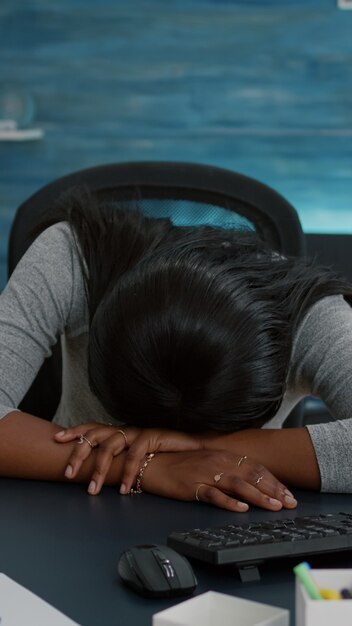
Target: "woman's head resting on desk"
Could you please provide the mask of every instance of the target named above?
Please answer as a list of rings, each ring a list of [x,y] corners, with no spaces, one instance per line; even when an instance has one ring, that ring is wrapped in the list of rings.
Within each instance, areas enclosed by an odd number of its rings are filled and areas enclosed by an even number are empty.
[[[210,227],[176,227],[169,220],[146,218],[139,210],[124,209],[112,203],[100,202],[84,190],[63,197],[56,215],[69,221],[78,241],[84,267],[90,312],[89,379],[91,388],[111,417],[142,427],[164,427],[190,431],[212,430],[229,431],[250,427],[259,427],[277,412],[283,397],[294,332],[310,306],[324,296],[342,293],[352,295],[352,289],[334,274],[309,262],[283,257],[269,249],[254,233]]]

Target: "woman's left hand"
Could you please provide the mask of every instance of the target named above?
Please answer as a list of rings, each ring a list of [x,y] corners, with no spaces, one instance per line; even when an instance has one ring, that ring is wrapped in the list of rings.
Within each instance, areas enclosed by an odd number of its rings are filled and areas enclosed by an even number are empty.
[[[74,450],[69,458],[64,477],[71,479],[76,477],[83,463],[97,446],[95,468],[88,489],[90,494],[95,495],[100,492],[114,457],[127,449],[124,467],[122,471],[120,493],[128,493],[135,482],[139,469],[143,463],[146,454],[150,452],[174,452],[196,450],[202,449],[203,445],[201,438],[176,431],[165,429],[144,429],[131,426],[115,426],[98,423],[88,423],[61,431],[55,434],[55,441],[65,443],[77,440]]]

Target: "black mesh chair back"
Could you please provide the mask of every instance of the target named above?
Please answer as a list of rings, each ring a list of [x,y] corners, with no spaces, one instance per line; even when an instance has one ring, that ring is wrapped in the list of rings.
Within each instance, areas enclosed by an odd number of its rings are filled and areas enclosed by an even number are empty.
[[[158,217],[170,217],[175,224],[186,225],[208,224],[230,228],[254,230],[278,252],[282,254],[299,256],[304,254],[304,237],[297,213],[285,198],[266,185],[252,178],[224,169],[206,165],[175,162],[127,162],[88,168],[58,179],[39,190],[18,208],[11,230],[8,253],[9,276],[31,242],[31,233],[42,220],[46,213],[54,204],[62,192],[77,186],[86,186],[101,199],[117,201],[125,208],[138,206],[146,215]],[[46,360],[31,388],[21,404],[21,409],[47,419],[52,419],[58,404],[61,392],[61,362],[60,343],[54,347],[53,356]],[[291,420],[296,426],[298,411]],[[287,425],[291,424],[288,417]]]

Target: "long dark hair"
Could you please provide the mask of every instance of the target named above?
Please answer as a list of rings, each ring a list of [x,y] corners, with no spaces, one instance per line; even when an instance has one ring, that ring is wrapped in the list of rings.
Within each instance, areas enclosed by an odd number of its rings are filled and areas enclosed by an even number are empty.
[[[100,202],[90,194],[80,192],[64,199],[62,214],[69,222],[77,240],[85,275],[90,317],[88,368],[91,388],[111,417],[143,427],[171,427],[191,431],[210,429],[228,431],[262,425],[276,413],[283,398],[293,338],[298,325],[309,308],[324,296],[343,293],[352,298],[352,287],[331,271],[301,259],[287,258],[268,248],[254,233],[209,227],[175,227],[170,221],[146,218],[138,210],[122,209],[112,203]]]

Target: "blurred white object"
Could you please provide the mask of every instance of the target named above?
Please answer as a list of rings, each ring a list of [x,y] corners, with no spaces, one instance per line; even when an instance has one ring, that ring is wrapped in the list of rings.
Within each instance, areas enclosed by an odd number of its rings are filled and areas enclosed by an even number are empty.
[[[15,121],[13,120],[0,120],[0,141],[25,141],[38,140],[43,138],[44,134],[43,130],[38,128],[23,128],[19,129]]]
[[[337,4],[339,9],[351,9],[352,11],[352,0],[338,0]]]
[[[80,626],[51,605],[50,605],[39,597],[4,574],[0,573],[0,600],[1,612],[0,616],[1,622],[4,626],[34,625],[37,626]]]
[[[0,141],[29,141],[42,139],[44,135],[43,130],[38,128],[30,128],[33,122],[35,115],[35,104],[31,95],[27,92],[15,86],[5,85],[0,88]]]
[[[289,626],[289,611],[281,608],[220,593],[209,591],[185,601],[153,615],[153,626],[237,626]]]

